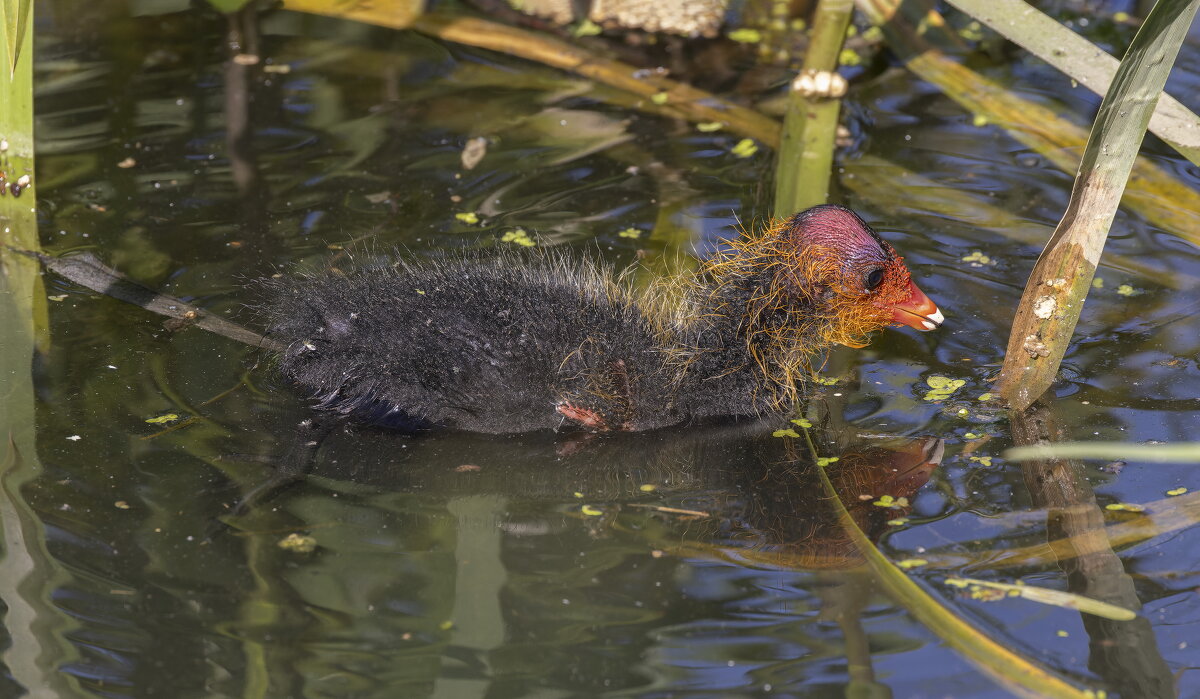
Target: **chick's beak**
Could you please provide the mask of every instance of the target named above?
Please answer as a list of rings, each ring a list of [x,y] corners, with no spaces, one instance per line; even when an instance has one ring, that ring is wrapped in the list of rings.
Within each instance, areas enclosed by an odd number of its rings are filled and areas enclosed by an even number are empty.
[[[909,298],[892,306],[892,323],[906,325],[921,331],[929,331],[938,328],[944,322],[944,317],[934,302],[910,280],[908,286]]]

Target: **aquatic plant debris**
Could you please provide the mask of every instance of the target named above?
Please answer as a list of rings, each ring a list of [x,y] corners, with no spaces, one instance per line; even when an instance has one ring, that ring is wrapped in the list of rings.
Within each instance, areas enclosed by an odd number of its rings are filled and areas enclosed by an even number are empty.
[[[910,501],[905,497],[893,497],[895,496],[885,494],[871,504],[876,506],[897,509],[903,508],[908,506]]]
[[[625,229],[618,232],[618,235],[623,238],[631,238],[636,239],[641,235],[641,231],[634,227],[630,227]]]
[[[973,266],[980,266],[989,264],[992,262],[991,258],[980,251],[975,251],[961,258],[961,261],[966,262],[973,263]]]
[[[1019,583],[1015,584],[997,582],[970,578],[950,577],[943,582],[950,586],[969,589],[973,591],[980,589],[991,589],[1003,592],[1010,596],[1018,596],[1027,600],[1067,609],[1071,609],[1108,619],[1120,621],[1131,620],[1137,616],[1136,612],[1123,607],[1069,592]]]
[[[317,543],[315,538],[309,535],[302,535],[297,533],[293,533],[277,542],[279,548],[296,553],[311,553],[316,549]]]
[[[738,142],[731,151],[732,154],[741,158],[746,158],[752,156],[758,151],[758,147],[752,139],[746,138]]]
[[[460,156],[461,163],[464,169],[469,170],[474,169],[487,154],[488,140],[483,137],[477,137],[468,140]]]
[[[812,423],[807,419],[803,418],[789,420],[794,424],[806,429],[813,427]]]
[[[598,35],[602,33],[602,29],[600,26],[589,19],[585,19],[576,26],[572,33],[576,37],[580,37]]]
[[[1167,496],[1177,496],[1182,495],[1188,492],[1188,488],[1184,487],[1181,487],[1165,491]]]
[[[741,28],[728,32],[726,35],[729,40],[739,43],[756,44],[761,42],[763,38],[762,34],[759,30],[751,28]]]
[[[696,125],[697,130],[706,133],[713,132],[721,130],[724,126],[724,122],[703,122]]]
[[[820,467],[826,467],[831,464],[839,461],[839,457],[821,457],[817,459],[817,465]]]
[[[988,467],[992,466],[992,456],[970,456],[969,461],[978,463],[983,466]]]
[[[1144,512],[1145,510],[1144,506],[1133,503],[1110,503],[1105,506],[1105,510],[1113,511]]]
[[[603,514],[603,511],[597,508],[590,505],[584,505],[580,508],[583,515],[590,516],[598,516]]]
[[[938,401],[947,399],[966,383],[963,379],[951,379],[948,377],[937,375],[927,377],[926,382],[931,389],[925,393],[924,400],[929,401]]]
[[[666,104],[669,100],[669,94],[666,92],[659,92],[651,96],[651,100],[654,104],[658,105],[662,105]]]
[[[903,559],[896,562],[896,565],[901,568],[906,570],[927,565],[928,565],[928,561],[925,559],[919,558]]]
[[[180,419],[180,415],[173,413],[168,413],[155,417],[144,420],[148,424],[166,424]]]
[[[981,24],[977,21],[973,21],[958,31],[959,35],[964,39],[968,41],[981,41],[984,37]]]
[[[459,221],[468,224],[475,224],[479,222],[479,218],[477,214],[472,212],[466,212],[462,213],[456,213],[455,218]]]
[[[772,436],[777,438],[788,437],[793,438],[797,438],[801,436],[794,429],[788,428],[786,429],[782,429],[776,430],[772,432]]]
[[[536,245],[535,241],[531,238],[525,230],[519,228],[505,233],[504,233],[500,239],[501,242],[508,242],[525,247],[530,247]]]
[[[1127,297],[1136,295],[1141,293],[1141,290],[1135,288],[1130,285],[1120,285],[1117,290],[1117,294],[1123,296]]]
[[[909,519],[902,517],[889,520],[886,523],[890,526],[897,527],[908,523]]]

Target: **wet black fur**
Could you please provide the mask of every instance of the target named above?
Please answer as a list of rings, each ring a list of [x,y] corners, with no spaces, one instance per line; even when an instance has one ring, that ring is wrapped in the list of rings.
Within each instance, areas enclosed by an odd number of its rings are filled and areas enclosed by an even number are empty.
[[[649,430],[707,417],[763,413],[770,405],[735,318],[702,317],[687,322],[638,305],[633,294],[607,270],[589,261],[573,261],[545,252],[528,258],[512,254],[486,259],[462,257],[435,262],[402,263],[265,281],[261,310],[269,336],[287,346],[279,358],[280,371],[312,395],[319,408],[345,414],[360,421],[410,429],[440,427],[494,433],[506,433],[558,427],[567,421],[556,409],[565,403],[598,415],[608,430]],[[748,278],[745,287],[728,287],[728,295],[754,294],[755,281]]]

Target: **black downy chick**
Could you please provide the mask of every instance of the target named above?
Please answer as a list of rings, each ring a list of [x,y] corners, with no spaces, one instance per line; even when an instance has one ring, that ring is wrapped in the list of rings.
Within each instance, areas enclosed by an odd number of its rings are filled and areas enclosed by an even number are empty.
[[[942,313],[915,285],[896,252],[849,209],[823,205],[803,212],[756,235],[739,238],[694,274],[639,292],[600,264],[549,253],[534,257],[455,258],[437,262],[396,262],[387,266],[264,281],[262,312],[269,337],[286,347],[279,355],[280,371],[313,397],[317,407],[369,423],[406,429],[445,428],[492,433],[512,433],[571,425],[593,430],[647,430],[720,416],[746,416],[790,409],[800,397],[811,357],[834,344],[862,346],[873,331],[897,323],[928,331],[941,325]]]

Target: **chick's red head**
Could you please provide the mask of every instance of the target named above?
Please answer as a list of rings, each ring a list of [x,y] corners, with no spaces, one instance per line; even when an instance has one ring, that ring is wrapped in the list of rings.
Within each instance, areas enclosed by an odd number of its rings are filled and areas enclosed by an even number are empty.
[[[794,282],[811,300],[815,313],[822,317],[824,339],[829,342],[857,347],[865,345],[871,332],[890,325],[905,325],[923,331],[937,329],[945,319],[936,305],[913,282],[909,271],[894,249],[853,212],[841,206],[825,205],[811,208],[794,216],[785,223],[781,231],[782,237],[795,247]]]

